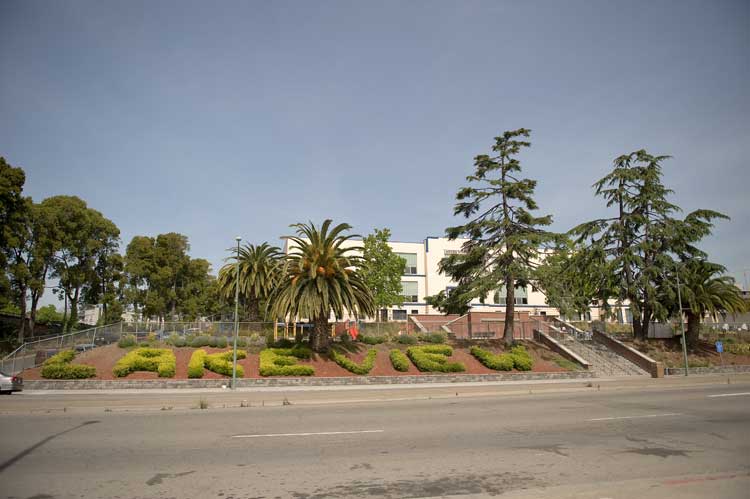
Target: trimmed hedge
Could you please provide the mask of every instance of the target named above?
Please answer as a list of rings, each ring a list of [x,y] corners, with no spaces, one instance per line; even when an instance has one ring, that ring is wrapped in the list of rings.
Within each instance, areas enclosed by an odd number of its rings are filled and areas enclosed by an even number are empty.
[[[413,336],[405,335],[401,335],[397,337],[397,341],[399,344],[410,345],[415,345],[417,342],[417,337]]]
[[[479,347],[475,346],[470,349],[470,353],[482,364],[487,368],[500,371],[509,371],[513,369],[514,365],[514,357],[509,353],[505,353],[497,355],[490,352]]]
[[[389,354],[390,360],[394,368],[398,371],[403,372],[408,372],[410,363],[408,357],[400,350],[396,349],[392,349]]]
[[[135,335],[131,334],[127,334],[127,335],[122,336],[118,342],[118,347],[123,348],[127,348],[135,346],[137,342]]]
[[[260,364],[259,371],[261,376],[309,376],[314,375],[314,367],[307,365],[297,365],[297,359],[309,359],[311,356],[311,350],[306,347],[297,346],[293,348],[269,348],[265,349],[260,352]]]
[[[221,352],[208,355],[205,358],[204,364],[206,368],[215,373],[230,376],[232,375],[233,361],[233,350],[225,352]],[[244,367],[238,364],[236,367],[236,373],[238,377],[244,377]],[[237,358],[238,360],[246,358],[247,354],[244,350],[237,350]]]
[[[436,344],[440,344],[444,343],[446,339],[446,334],[438,332],[432,333],[424,333],[417,336],[420,341],[428,343]]]
[[[366,357],[361,364],[358,364],[344,355],[334,350],[329,351],[333,360],[340,366],[355,374],[362,375],[368,374],[373,368],[377,354],[377,350],[373,348],[369,349]]]
[[[190,342],[190,346],[195,348],[206,347],[210,345],[211,341],[211,337],[206,335],[200,335],[202,336],[197,336],[193,338]]]
[[[198,349],[192,354],[188,364],[188,378],[202,378],[204,374],[204,366],[205,358],[207,355],[206,351],[202,349]]]
[[[65,350],[51,357],[44,362],[41,371],[41,376],[46,379],[84,379],[96,376],[96,370],[93,366],[74,364],[69,363],[75,358],[75,352],[72,350]]]
[[[533,366],[533,360],[527,350],[523,346],[519,345],[512,348],[510,354],[513,359],[515,369],[522,371],[530,371]]]
[[[430,345],[426,346],[411,347],[407,349],[407,355],[418,369],[423,372],[462,372],[466,370],[464,364],[457,362],[449,362],[447,357],[452,355],[453,351],[452,347],[445,345]]]
[[[359,335],[357,340],[368,345],[374,345],[381,344],[386,342],[386,337],[382,336]]]
[[[139,371],[148,371],[157,372],[160,377],[174,377],[176,369],[176,359],[174,354],[171,349],[151,348],[138,348],[131,351],[117,361],[113,369],[113,374],[117,377],[124,377],[132,372]]]

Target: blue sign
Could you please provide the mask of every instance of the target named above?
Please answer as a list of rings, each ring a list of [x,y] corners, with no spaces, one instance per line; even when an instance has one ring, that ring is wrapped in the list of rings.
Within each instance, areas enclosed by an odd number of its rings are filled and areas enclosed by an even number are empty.
[[[719,353],[723,353],[723,344],[721,341],[717,341],[715,344],[717,352]]]

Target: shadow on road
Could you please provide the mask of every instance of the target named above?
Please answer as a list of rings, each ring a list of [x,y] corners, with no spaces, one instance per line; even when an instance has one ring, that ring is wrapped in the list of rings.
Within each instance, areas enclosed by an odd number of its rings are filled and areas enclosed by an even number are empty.
[[[25,449],[16,455],[1,464],[0,465],[0,474],[6,469],[38,448],[53,439],[88,425],[99,423],[101,421],[95,420],[91,421],[87,421],[68,429],[49,436],[45,438],[33,445]]]

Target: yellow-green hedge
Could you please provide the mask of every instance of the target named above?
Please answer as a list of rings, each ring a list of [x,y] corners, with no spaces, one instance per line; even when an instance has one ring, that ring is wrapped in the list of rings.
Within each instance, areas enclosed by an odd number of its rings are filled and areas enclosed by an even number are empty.
[[[113,369],[113,374],[117,377],[124,377],[132,372],[139,371],[146,371],[157,372],[160,377],[174,377],[176,369],[176,359],[174,354],[171,349],[155,348],[138,348],[131,351],[117,361]]]

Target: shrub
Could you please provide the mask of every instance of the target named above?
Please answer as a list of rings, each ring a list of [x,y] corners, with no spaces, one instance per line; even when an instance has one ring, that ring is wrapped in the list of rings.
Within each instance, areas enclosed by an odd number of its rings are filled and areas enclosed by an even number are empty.
[[[187,342],[185,338],[181,337],[179,337],[174,341],[173,346],[178,347],[183,347],[187,346]]]
[[[157,372],[160,377],[174,377],[176,369],[176,359],[174,354],[170,349],[148,348],[139,348],[129,352],[124,356],[118,360],[113,369],[113,374],[117,377],[123,377],[135,371],[148,371]]]
[[[402,351],[397,349],[392,349],[389,356],[394,369],[401,372],[408,372],[410,363],[408,358]]]
[[[386,338],[382,336],[359,335],[357,340],[368,345],[375,345],[383,343],[386,341]]]
[[[366,357],[361,364],[358,364],[344,355],[334,350],[331,350],[330,354],[333,360],[340,366],[355,374],[362,375],[368,374],[374,366],[377,353],[376,349],[373,348],[369,349]]]
[[[513,362],[515,369],[522,371],[530,371],[533,366],[533,361],[530,355],[524,346],[519,345],[512,348],[510,354],[512,356]]]
[[[750,355],[750,343],[736,343],[727,345],[726,350],[728,352],[737,355]]]
[[[265,349],[260,352],[260,366],[259,371],[262,376],[309,376],[314,374],[314,367],[307,365],[300,365],[296,364],[298,358],[310,358],[311,352],[307,347],[298,347],[292,348],[269,348]]]
[[[222,336],[217,338],[216,345],[219,348],[226,348],[228,343],[226,336]],[[240,339],[238,336],[238,344],[240,343]]]
[[[43,365],[47,365],[63,363],[69,363],[74,359],[75,355],[75,350],[65,350],[56,354],[44,361]]]
[[[430,333],[419,334],[418,337],[419,341],[435,344],[440,344],[444,343],[446,339],[446,334],[438,332]]]
[[[497,355],[490,352],[479,347],[475,346],[470,349],[470,353],[486,367],[490,369],[504,371],[509,371],[513,369],[514,365],[514,361],[512,355],[508,353]]]
[[[276,341],[272,341],[271,344],[272,348],[291,348],[295,346],[295,341],[287,338],[281,338]]]
[[[215,373],[230,376],[232,375],[233,363],[233,350],[222,352],[206,355],[204,359],[204,364],[206,368]],[[238,364],[236,367],[236,373],[238,377],[244,377],[244,367]],[[244,350],[237,350],[237,358],[238,360],[246,358],[247,354]]]
[[[410,345],[415,345],[417,342],[417,337],[413,336],[405,335],[402,335],[398,336],[397,341],[399,344]]]
[[[204,374],[204,364],[205,358],[207,354],[205,350],[199,349],[192,354],[188,364],[188,378],[202,378]]]
[[[210,336],[209,338],[208,336],[208,346],[213,347],[217,347],[217,344],[218,338],[214,336]]]
[[[126,335],[122,336],[118,342],[118,347],[123,348],[127,348],[135,346],[137,342],[135,335],[131,334]]]
[[[209,346],[211,339],[211,337],[204,335],[200,335],[202,336],[197,336],[190,341],[190,346],[196,348],[205,347]]]
[[[460,372],[465,371],[465,367],[462,363],[454,362],[448,362],[447,356],[452,355],[453,351],[452,347],[445,345],[428,345],[430,346],[413,347],[407,348],[407,355],[418,369],[423,372]]]
[[[44,362],[41,371],[41,376],[46,379],[83,379],[96,376],[96,370],[94,366],[71,364],[70,362],[75,358],[75,352],[72,350],[65,350],[51,357]]]

